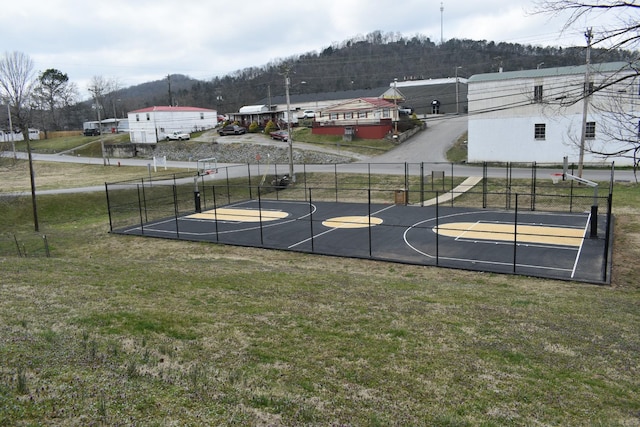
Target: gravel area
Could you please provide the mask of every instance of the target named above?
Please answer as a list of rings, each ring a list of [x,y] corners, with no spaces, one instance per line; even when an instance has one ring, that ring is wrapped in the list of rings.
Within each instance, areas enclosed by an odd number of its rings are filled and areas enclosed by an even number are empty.
[[[286,163],[289,159],[289,148],[287,142],[275,141],[260,136],[252,135],[233,136],[220,138],[211,133],[207,133],[197,139],[199,144],[176,142],[158,144],[148,157],[159,156],[166,156],[168,160],[185,161],[214,157],[221,163],[254,163],[259,159],[263,162],[269,161],[273,163]],[[294,142],[293,159],[295,163],[320,164],[346,163],[357,160],[360,156],[334,150],[329,148],[317,147]]]

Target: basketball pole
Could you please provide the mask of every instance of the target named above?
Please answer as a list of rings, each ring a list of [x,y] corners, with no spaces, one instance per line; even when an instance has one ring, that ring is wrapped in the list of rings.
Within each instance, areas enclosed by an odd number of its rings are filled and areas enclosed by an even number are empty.
[[[201,205],[201,197],[198,184],[198,180],[200,176],[200,174],[198,170],[195,177],[194,178],[194,199],[195,211],[196,213],[200,213],[202,212]]]
[[[590,224],[590,238],[597,238],[597,227],[598,205],[598,183],[588,180],[579,176],[576,176],[568,173],[568,158],[566,155],[563,159],[563,180],[569,179],[588,186],[594,188],[594,196],[593,203],[591,207]]]

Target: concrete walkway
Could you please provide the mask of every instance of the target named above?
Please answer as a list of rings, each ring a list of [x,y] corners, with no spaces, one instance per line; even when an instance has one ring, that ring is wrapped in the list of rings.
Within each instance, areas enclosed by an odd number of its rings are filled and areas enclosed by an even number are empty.
[[[437,197],[423,202],[423,206],[429,206],[437,204],[442,204],[450,201],[458,197],[464,193],[470,190],[480,182],[482,181],[483,177],[472,176],[465,179],[461,184],[454,188],[451,192],[445,193]]]

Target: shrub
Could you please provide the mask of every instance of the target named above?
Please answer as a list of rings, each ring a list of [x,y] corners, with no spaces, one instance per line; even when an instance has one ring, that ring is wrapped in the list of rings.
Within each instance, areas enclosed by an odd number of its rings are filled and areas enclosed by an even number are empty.
[[[272,120],[269,120],[264,130],[264,133],[267,135],[271,134],[269,133],[275,131],[277,128],[275,124]]]
[[[254,133],[259,131],[259,127],[258,123],[254,121],[254,122],[251,123],[248,130],[249,132]]]

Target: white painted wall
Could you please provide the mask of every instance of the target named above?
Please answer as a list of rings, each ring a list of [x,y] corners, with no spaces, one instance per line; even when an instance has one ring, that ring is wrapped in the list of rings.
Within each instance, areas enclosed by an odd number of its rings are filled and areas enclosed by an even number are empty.
[[[559,163],[565,155],[574,162],[579,160],[579,146],[582,130],[583,102],[579,100],[584,83],[584,73],[577,72],[580,67],[563,67],[549,70],[532,70],[492,75],[482,75],[470,78],[468,95],[469,107],[468,162],[524,162]],[[630,144],[614,139],[613,134],[633,139],[637,137],[638,125],[637,118],[629,118],[629,123],[620,124],[620,115],[613,119],[607,112],[617,108],[630,112],[637,111],[640,96],[636,79],[629,79],[623,83],[615,84],[594,94],[591,98],[587,121],[596,123],[596,138],[586,140],[585,163],[609,164],[613,161],[618,165],[631,165],[633,160],[622,157],[605,157],[589,152],[590,147],[595,151],[616,151]],[[590,77],[596,87],[611,80],[614,72],[594,72]],[[535,138],[535,124],[546,124],[546,136],[542,141]],[[534,102],[534,88],[537,84],[543,86],[543,102]]]
[[[217,124],[217,111],[204,109],[200,109],[189,107],[153,107],[134,111],[128,113],[130,138],[132,143],[155,143],[166,139],[166,135],[176,131],[190,133],[214,128]]]

